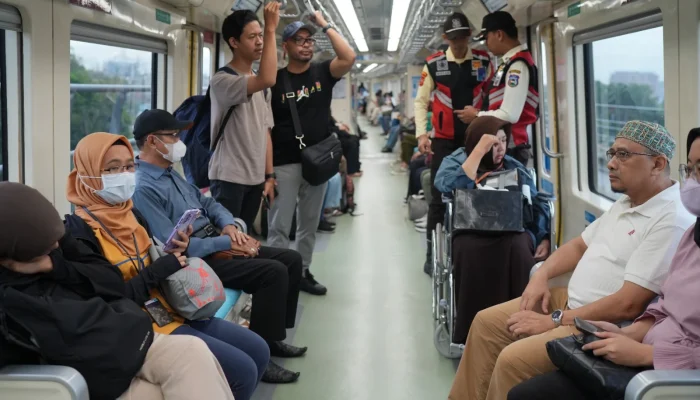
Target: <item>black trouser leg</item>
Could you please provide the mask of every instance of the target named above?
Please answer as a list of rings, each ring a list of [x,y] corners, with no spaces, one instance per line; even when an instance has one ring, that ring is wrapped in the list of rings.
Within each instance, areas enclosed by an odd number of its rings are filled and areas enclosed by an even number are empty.
[[[217,180],[213,180],[210,186],[212,196],[230,212],[234,217],[242,219],[250,230],[259,210],[264,188],[264,184],[254,185],[245,185]]]
[[[293,328],[295,324],[300,288],[300,281],[302,276],[303,262],[301,254],[294,250],[263,246],[260,249],[258,259],[262,259],[279,261],[287,267],[288,275],[288,286],[286,308],[286,316],[285,320],[286,328]]]
[[[511,156],[521,163],[526,167],[528,166],[528,163],[531,157],[531,146],[528,144],[522,144],[507,150],[507,155]]]
[[[439,139],[437,138],[432,141],[431,146],[433,154],[431,162],[431,188],[432,198],[429,207],[427,227],[426,233],[427,237],[428,245],[431,246],[430,240],[432,232],[438,223],[444,223],[444,215],[447,208],[442,201],[442,194],[434,187],[434,180],[442,160],[456,150],[457,148],[453,140],[447,139]],[[429,246],[428,252],[429,257],[431,250]]]
[[[586,400],[595,398],[588,395],[578,387],[574,381],[561,371],[555,371],[543,375],[537,376],[518,385],[511,389],[507,396],[507,400],[540,400],[561,399],[565,398],[571,400]]]
[[[214,260],[208,257],[206,260],[221,280],[225,287],[244,291],[254,295],[250,323],[250,329],[258,334],[268,342],[284,340],[286,338],[287,312],[288,307],[287,302],[289,290],[289,278],[288,267],[278,260],[257,258],[253,259]],[[261,249],[261,253],[266,250]]]

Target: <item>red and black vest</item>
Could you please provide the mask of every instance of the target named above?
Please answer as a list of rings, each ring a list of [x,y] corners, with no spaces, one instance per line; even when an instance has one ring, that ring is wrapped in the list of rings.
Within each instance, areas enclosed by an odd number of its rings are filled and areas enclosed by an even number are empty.
[[[452,61],[448,61],[445,52],[437,52],[426,59],[427,68],[435,86],[433,90],[433,117],[432,121],[435,132],[435,138],[454,140],[459,146],[463,146],[467,126],[453,114],[453,109],[462,109],[466,106],[473,105],[473,96],[476,89],[481,83],[486,81],[486,72],[490,62],[488,52],[472,49],[472,60],[465,60],[462,64]]]
[[[477,88],[474,92],[474,106],[479,109],[484,111],[489,110],[496,110],[500,108],[503,101],[507,82],[508,71],[516,61],[524,61],[527,65],[529,73],[529,79],[527,97],[522,111],[518,121],[512,125],[512,132],[513,142],[516,146],[528,143],[528,138],[527,127],[535,123],[539,116],[539,106],[540,98],[538,90],[538,72],[531,54],[528,50],[523,50],[513,55],[507,63],[503,64],[495,71],[493,71],[489,79]]]

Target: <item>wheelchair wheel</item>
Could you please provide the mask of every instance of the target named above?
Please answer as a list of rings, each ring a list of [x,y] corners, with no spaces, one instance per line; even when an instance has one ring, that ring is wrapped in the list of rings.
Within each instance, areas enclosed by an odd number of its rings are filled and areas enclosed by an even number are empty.
[[[434,334],[434,344],[438,352],[443,356],[450,359],[455,359],[461,357],[462,352],[457,349],[453,349],[451,345],[451,336],[449,332],[445,323],[439,323],[436,327]]]
[[[437,322],[439,315],[439,304],[440,296],[439,277],[438,273],[439,269],[438,264],[439,264],[437,250],[437,243],[436,245],[437,237],[436,232],[432,230],[432,256],[431,260],[433,272],[431,276],[432,282],[432,303],[433,319]]]

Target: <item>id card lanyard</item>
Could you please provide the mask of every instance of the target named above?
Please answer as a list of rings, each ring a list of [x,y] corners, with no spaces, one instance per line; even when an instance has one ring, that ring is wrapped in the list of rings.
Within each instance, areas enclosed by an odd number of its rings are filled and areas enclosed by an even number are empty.
[[[135,267],[137,271],[142,271],[145,269],[145,265],[141,257],[137,242],[135,238],[135,234],[132,232],[132,237],[136,251],[136,255],[137,263],[134,262],[133,258],[129,254],[128,250],[124,246],[119,239],[117,239],[111,231],[92,213],[85,207],[83,205],[82,209],[94,220],[100,224],[103,229],[117,244],[124,253],[128,257],[131,264]]]

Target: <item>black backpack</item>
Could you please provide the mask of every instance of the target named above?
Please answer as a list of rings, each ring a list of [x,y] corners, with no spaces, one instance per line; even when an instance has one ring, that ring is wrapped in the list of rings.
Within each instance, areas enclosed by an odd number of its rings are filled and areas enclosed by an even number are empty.
[[[0,286],[0,333],[7,342],[36,353],[44,363],[68,366],[76,369],[86,379],[91,399],[115,399],[128,389],[132,380],[143,365],[148,350],[153,341],[154,334],[150,318],[134,301],[122,298],[107,302],[102,297],[95,297],[85,300],[60,295],[65,291],[55,283],[49,285],[41,296],[28,295],[8,286]]]

